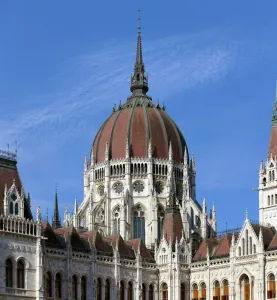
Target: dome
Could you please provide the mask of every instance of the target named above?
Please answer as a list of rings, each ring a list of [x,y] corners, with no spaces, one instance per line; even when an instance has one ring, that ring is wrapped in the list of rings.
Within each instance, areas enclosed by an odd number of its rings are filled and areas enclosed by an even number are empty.
[[[95,163],[100,163],[104,161],[106,157],[106,148],[108,144],[108,152],[109,159],[122,159],[126,157],[126,148],[130,156],[138,158],[148,157],[148,151],[151,145],[152,157],[163,159],[168,158],[170,144],[171,142],[174,162],[182,162],[186,144],[182,134],[175,123],[167,114],[164,107],[154,104],[151,97],[147,96],[148,86],[148,76],[146,75],[142,56],[142,47],[140,30],[139,29],[137,44],[136,61],[134,67],[134,73],[131,77],[131,85],[130,89],[132,94],[123,105],[119,105],[118,109],[113,109],[113,113],[103,124],[97,134],[94,141],[92,150]]]
[[[152,157],[163,159],[168,159],[169,146],[171,141],[173,156],[173,160],[177,162],[182,162],[186,144],[183,136],[174,121],[167,114],[164,107],[154,104],[150,98],[146,96],[137,96],[129,98],[124,105],[119,106],[118,110],[113,112],[111,116],[104,122],[97,134],[93,144],[93,155],[96,163],[103,162],[105,158],[106,143],[109,147],[109,159],[121,159],[126,157],[126,144],[128,144],[130,156],[138,158],[148,157],[148,150],[151,142]]]

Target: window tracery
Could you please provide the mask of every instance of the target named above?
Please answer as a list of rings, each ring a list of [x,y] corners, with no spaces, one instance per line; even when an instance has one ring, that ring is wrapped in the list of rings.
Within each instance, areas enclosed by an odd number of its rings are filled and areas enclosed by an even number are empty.
[[[144,242],[145,240],[145,213],[140,205],[134,209],[133,216],[133,237],[136,238],[141,238]]]

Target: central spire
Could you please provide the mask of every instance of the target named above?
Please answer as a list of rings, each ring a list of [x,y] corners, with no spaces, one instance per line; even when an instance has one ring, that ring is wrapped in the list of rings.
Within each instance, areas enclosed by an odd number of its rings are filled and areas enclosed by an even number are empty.
[[[140,10],[138,10],[138,33],[137,44],[136,61],[134,67],[134,73],[131,77],[131,85],[130,89],[134,96],[135,95],[144,95],[147,93],[148,89],[148,78],[146,74],[145,76],[145,70],[142,55],[142,48],[141,33],[140,14]]]

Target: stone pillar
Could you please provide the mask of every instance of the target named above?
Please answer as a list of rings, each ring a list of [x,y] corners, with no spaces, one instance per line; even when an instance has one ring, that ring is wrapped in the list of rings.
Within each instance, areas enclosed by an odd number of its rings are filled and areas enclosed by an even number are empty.
[[[44,290],[43,285],[43,268],[42,255],[41,238],[39,237],[37,238],[36,253],[36,300],[42,300],[44,299],[43,290]],[[40,233],[40,224],[39,222],[37,231]]]

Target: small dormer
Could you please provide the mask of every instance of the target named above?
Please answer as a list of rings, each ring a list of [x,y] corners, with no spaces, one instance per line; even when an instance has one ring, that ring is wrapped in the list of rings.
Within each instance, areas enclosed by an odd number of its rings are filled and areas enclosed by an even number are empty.
[[[8,189],[7,185],[5,186],[4,205],[4,215],[7,216],[15,216],[24,217],[24,199],[25,197],[23,189],[22,190],[20,195],[16,187],[15,181],[14,179],[12,186]]]

